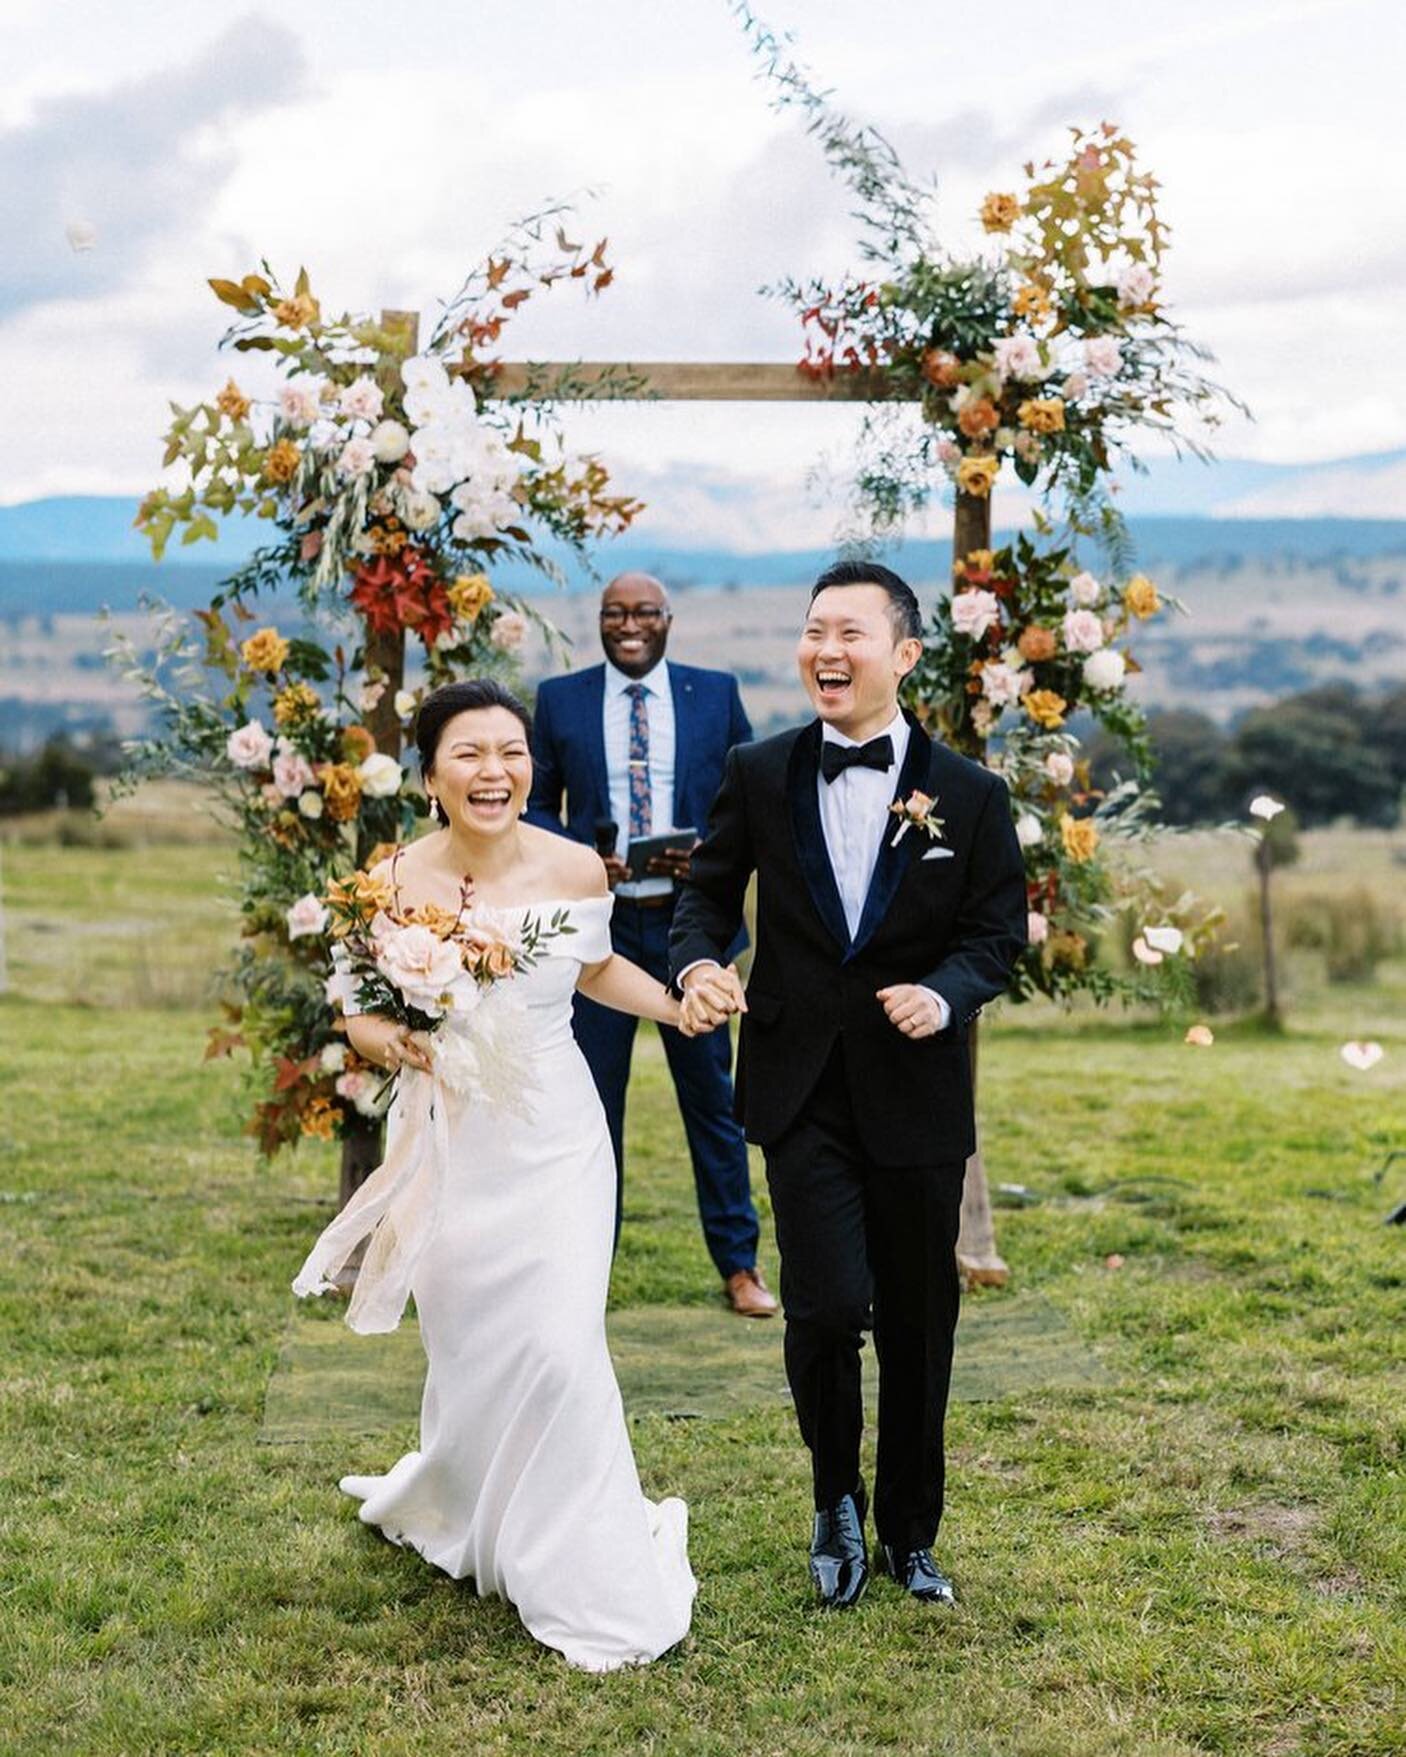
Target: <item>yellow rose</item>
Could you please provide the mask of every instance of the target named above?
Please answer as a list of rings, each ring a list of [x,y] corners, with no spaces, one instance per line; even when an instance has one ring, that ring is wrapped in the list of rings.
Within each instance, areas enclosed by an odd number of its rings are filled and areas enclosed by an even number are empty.
[[[311,1100],[300,1118],[301,1133],[305,1136],[327,1141],[335,1139],[337,1124],[342,1114],[340,1108],[326,1097],[318,1096]]]
[[[1053,314],[1053,303],[1047,290],[1035,283],[1028,283],[1018,290],[1012,303],[1015,316],[1025,318],[1036,326],[1048,321]]]
[[[1068,704],[1060,695],[1050,689],[1036,689],[1028,692],[1022,697],[1022,705],[1029,716],[1044,728],[1052,730],[1063,724],[1064,712]]]
[[[992,455],[964,457],[958,465],[956,483],[958,490],[978,498],[985,498],[990,494],[1000,467],[999,459]]]
[[[1067,812],[1060,817],[1060,832],[1064,849],[1069,858],[1076,863],[1083,863],[1092,859],[1098,847],[1099,833],[1095,824],[1089,818],[1077,819]]]
[[[1144,619],[1157,614],[1163,606],[1156,585],[1144,575],[1138,574],[1132,578],[1124,589],[1122,596],[1125,608],[1131,615]]]
[[[303,328],[320,319],[320,304],[311,294],[297,294],[290,298],[278,301],[273,308],[275,319],[282,326],[294,330]]]
[[[1065,405],[1062,399],[1055,397],[1028,399],[1022,402],[1017,411],[1017,417],[1021,425],[1029,431],[1044,434],[1062,431],[1065,425]]]
[[[360,778],[355,769],[347,764],[327,763],[318,768],[318,776],[325,800],[327,815],[335,821],[349,821],[357,816],[362,791]]]
[[[1022,212],[1016,195],[992,191],[985,197],[980,210],[981,223],[986,231],[1004,233],[1010,231]]]
[[[456,621],[466,623],[474,621],[494,598],[494,593],[486,574],[459,575],[446,590],[452,612]]]
[[[242,421],[251,409],[251,401],[239,388],[231,377],[215,399],[215,406],[233,422]]]
[[[1083,936],[1074,931],[1058,930],[1049,935],[1043,950],[1043,955],[1048,964],[1077,971],[1085,967],[1087,956],[1087,942]]]
[[[276,485],[284,485],[291,481],[297,472],[301,461],[301,454],[298,447],[288,438],[280,438],[265,455],[262,468],[265,479]]]
[[[315,716],[320,705],[316,691],[306,682],[297,682],[289,685],[274,697],[272,705],[273,718],[279,727],[293,727]]]
[[[273,674],[281,670],[288,656],[290,644],[272,627],[264,627],[243,642],[240,650],[243,661],[251,670]]]

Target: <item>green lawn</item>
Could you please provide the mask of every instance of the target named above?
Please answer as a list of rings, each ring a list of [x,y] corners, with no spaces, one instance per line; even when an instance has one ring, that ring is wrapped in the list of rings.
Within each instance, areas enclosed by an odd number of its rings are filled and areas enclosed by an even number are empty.
[[[922,1751],[1038,1757],[1202,1752],[1353,1757],[1406,1751],[1406,1232],[1380,1223],[1406,1191],[1406,1159],[1375,1189],[1369,1173],[1406,1140],[1406,1051],[1399,963],[1375,989],[1304,991],[1284,1039],[1219,1025],[1213,1050],[1184,1047],[1180,1028],[1012,1013],[988,1035],[982,1110],[993,1178],[1023,1182],[1044,1200],[998,1216],[1016,1290],[1049,1299],[1108,1368],[1104,1383],[953,1406],[950,1510],[940,1547],[965,1596],[955,1617],[925,1615],[880,1582],[854,1615],[826,1619],[807,1605],[805,1459],[784,1412],[634,1426],[645,1486],[689,1499],[700,1597],[688,1644],[646,1673],[586,1678],[527,1640],[507,1606],[477,1597],[361,1527],[335,1478],[388,1465],[411,1435],[260,1445],[263,1398],[290,1321],[289,1279],[329,1209],[335,1162],[328,1148],[260,1166],[242,1136],[238,1069],[202,1063],[198,985],[226,930],[209,899],[221,849],[4,849],[12,989],[0,1003],[4,1362],[0,1411],[0,1749],[7,1754],[581,1752],[853,1754]],[[657,1039],[645,1037],[633,1107],[628,1214],[613,1296],[619,1306],[714,1298]],[[132,945],[181,950],[180,978],[142,999]],[[1335,1051],[1348,1035],[1381,1036],[1389,1056],[1367,1076],[1345,1069]]]

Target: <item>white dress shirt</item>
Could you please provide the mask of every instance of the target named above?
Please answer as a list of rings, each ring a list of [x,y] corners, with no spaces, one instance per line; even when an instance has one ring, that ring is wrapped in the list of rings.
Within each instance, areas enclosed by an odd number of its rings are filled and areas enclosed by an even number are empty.
[[[635,682],[644,686],[649,750],[649,777],[651,804],[651,833],[662,833],[673,828],[676,735],[673,695],[667,660],[663,659],[643,678],[630,678],[606,659],[603,728],[611,815],[618,828],[616,851],[623,859],[629,843],[629,750],[631,699],[627,692]],[[670,893],[674,881],[661,875],[634,881],[626,880],[615,887],[615,896],[626,900]]]
[[[898,829],[890,812],[911,732],[901,710],[879,736],[887,733],[893,744],[893,763],[885,770],[856,766],[847,768],[828,783],[821,772],[817,777],[820,820],[826,848],[839,891],[850,937],[856,934],[883,837]],[[823,723],[822,740],[849,747],[870,741],[850,738]],[[939,1005],[938,1032],[946,1029],[952,1017],[949,1002],[934,989],[929,989]],[[715,960],[698,960],[680,972],[680,981],[697,965]]]
[[[898,825],[890,810],[910,739],[909,725],[900,709],[888,726],[873,737],[889,736],[893,747],[893,762],[884,770],[856,765],[845,769],[827,783],[822,772],[817,777],[819,810],[823,834],[851,939],[855,938],[883,839],[893,834]],[[852,748],[871,741],[852,739],[828,724],[822,725],[822,741]],[[951,1015],[947,1000],[934,992],[940,1008],[939,1031],[946,1028]]]

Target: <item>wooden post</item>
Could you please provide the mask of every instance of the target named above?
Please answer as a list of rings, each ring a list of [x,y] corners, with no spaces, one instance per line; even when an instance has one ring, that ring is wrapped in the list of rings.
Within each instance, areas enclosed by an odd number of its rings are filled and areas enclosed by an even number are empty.
[[[988,1183],[978,1134],[977,1148],[966,1164],[957,1252],[959,1267],[968,1286],[1003,1286],[1009,1279],[1009,1269],[997,1249]],[[979,497],[959,492],[956,503],[953,539],[953,563],[962,560],[973,550],[991,547],[991,501],[989,496]],[[977,1094],[979,1047],[979,1020],[970,1028],[969,1045],[970,1068],[974,1104]]]
[[[1259,907],[1263,952],[1265,1003],[1264,1015],[1266,1023],[1276,1030],[1281,1029],[1283,1022],[1279,1004],[1277,970],[1271,899],[1271,878],[1274,862],[1267,826],[1254,853],[1259,881]]]
[[[368,629],[365,638],[365,670],[378,672],[385,681],[386,688],[365,719],[378,751],[399,758],[402,746],[401,723],[395,709],[395,695],[403,686],[405,662],[405,631],[375,633]],[[353,1109],[348,1115],[343,1134],[340,1172],[339,1207],[344,1205],[382,1160],[384,1129],[380,1119],[365,1118]],[[384,310],[380,316],[383,327],[405,331],[408,343],[407,354],[415,353],[418,343],[419,316],[413,311]],[[354,1279],[359,1255],[349,1262],[341,1277],[348,1289]],[[364,864],[372,849],[364,837],[355,851],[358,865]]]

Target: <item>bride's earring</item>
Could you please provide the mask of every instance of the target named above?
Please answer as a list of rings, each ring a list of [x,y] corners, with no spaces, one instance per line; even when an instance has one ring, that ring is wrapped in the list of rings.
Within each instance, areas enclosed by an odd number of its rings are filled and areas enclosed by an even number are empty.
[[[431,819],[437,823],[448,822],[437,796],[432,795],[430,799],[429,812]]]

